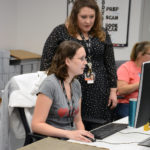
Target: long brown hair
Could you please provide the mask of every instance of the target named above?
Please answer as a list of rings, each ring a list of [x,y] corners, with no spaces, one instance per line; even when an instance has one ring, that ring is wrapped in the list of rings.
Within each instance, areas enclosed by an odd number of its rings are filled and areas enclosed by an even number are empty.
[[[143,56],[145,54],[150,47],[150,41],[141,41],[143,42],[138,42],[133,46],[130,57],[130,60],[135,61],[136,60],[139,53],[141,52]]]
[[[58,79],[59,78],[60,80],[64,80],[69,76],[68,73],[68,68],[65,62],[66,58],[68,58],[72,59],[76,53],[79,48],[83,47],[82,45],[74,41],[65,41],[63,42],[59,45],[53,58],[52,61],[50,68],[48,70],[47,74],[49,75],[54,73]]]
[[[66,20],[67,27],[68,25],[68,30],[69,34],[73,36],[73,37],[77,37],[76,36],[80,31],[80,30],[77,23],[77,17],[79,12],[81,8],[86,7],[88,7],[94,10],[95,12],[95,21],[93,26],[90,32],[89,33],[94,37],[98,37],[101,41],[105,41],[106,35],[104,29],[102,27],[102,16],[96,1],[94,0],[75,0],[71,13],[67,21]]]

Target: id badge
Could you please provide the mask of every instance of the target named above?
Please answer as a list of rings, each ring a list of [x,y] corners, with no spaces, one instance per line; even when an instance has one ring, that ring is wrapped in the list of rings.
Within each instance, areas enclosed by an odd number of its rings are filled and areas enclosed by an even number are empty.
[[[88,84],[93,84],[95,80],[95,74],[92,72],[89,76],[88,73],[85,73],[85,82],[86,80]]]

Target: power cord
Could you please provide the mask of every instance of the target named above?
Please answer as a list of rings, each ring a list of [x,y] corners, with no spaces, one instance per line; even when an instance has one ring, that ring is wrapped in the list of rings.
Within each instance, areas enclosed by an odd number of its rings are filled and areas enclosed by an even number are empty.
[[[115,145],[128,144],[133,144],[141,142],[142,141],[136,142],[132,142],[120,143],[113,143],[105,141],[97,140],[96,141],[98,142],[110,144]]]
[[[130,132],[126,133],[122,132],[118,132],[118,133],[125,134],[135,134],[133,133],[137,134],[150,135],[150,134],[143,133],[139,132]]]
[[[104,141],[96,139],[97,142],[105,143],[115,145],[128,144],[134,144],[142,142],[141,141],[131,142],[126,142],[116,143],[112,142],[114,143],[110,142]],[[133,133],[137,134],[150,135],[150,134],[143,133],[137,132],[129,132],[127,133],[119,132],[117,133],[126,134],[135,134]]]

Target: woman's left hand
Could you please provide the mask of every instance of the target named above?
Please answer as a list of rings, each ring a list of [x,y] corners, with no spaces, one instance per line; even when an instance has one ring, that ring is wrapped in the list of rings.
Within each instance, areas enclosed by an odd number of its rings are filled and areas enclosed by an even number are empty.
[[[112,109],[116,107],[118,102],[117,101],[117,97],[116,88],[111,88],[110,93],[109,99],[108,102],[108,108],[109,106],[111,110]]]

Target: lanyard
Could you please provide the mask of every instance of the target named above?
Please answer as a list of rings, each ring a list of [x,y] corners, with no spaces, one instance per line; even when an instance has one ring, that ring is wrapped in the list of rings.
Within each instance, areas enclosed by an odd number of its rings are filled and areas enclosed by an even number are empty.
[[[72,104],[72,108],[71,110],[71,105],[67,97],[66,90],[65,91],[64,81],[61,81],[62,86],[63,90],[66,100],[67,104],[68,104],[69,112],[69,116],[72,128],[73,126],[73,119],[74,107],[74,103],[72,89],[71,92],[71,96]]]
[[[91,62],[91,47],[92,49],[91,44],[91,36],[88,35],[89,38],[88,41],[86,40],[82,33],[80,33],[80,35],[82,39],[85,43],[88,54],[89,55],[88,60],[89,61]]]

